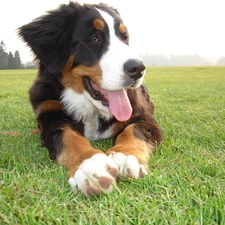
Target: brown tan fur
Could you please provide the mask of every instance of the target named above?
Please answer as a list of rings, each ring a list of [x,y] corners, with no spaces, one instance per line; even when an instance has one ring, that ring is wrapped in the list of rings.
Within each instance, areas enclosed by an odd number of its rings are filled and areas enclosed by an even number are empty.
[[[93,23],[94,28],[101,31],[102,30],[103,30],[105,25],[103,21],[100,19],[95,19]]]
[[[65,87],[74,89],[76,92],[80,94],[81,93],[85,90],[83,80],[83,76],[84,74],[87,76],[91,77],[93,81],[94,82],[98,85],[102,84],[101,83],[101,75],[102,71],[101,70],[98,62],[97,62],[92,66],[88,67],[81,65],[78,66],[74,68],[73,69],[72,64],[74,60],[74,56],[71,56],[65,66],[62,71],[63,76],[62,83]]]
[[[149,143],[145,142],[145,141],[138,138],[134,135],[134,129],[135,125],[131,124],[133,125],[129,125],[117,138],[115,144],[115,146],[107,150],[106,154],[108,155],[120,152],[127,156],[129,155],[133,155],[138,159],[139,163],[144,164],[147,170],[147,162],[151,153],[154,151],[154,146]]]
[[[119,30],[123,35],[127,30],[124,24],[122,22],[119,26]]]
[[[36,117],[42,113],[49,111],[62,110],[63,108],[62,104],[60,102],[53,100],[48,100],[39,105],[35,111]]]

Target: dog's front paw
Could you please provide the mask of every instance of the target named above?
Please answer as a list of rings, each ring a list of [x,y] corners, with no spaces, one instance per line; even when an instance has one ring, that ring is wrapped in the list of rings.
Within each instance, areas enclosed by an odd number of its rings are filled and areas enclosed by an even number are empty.
[[[74,192],[77,193],[79,189],[84,195],[88,197],[92,195],[97,195],[102,191],[108,193],[109,193],[113,190],[113,186],[115,183],[115,177],[117,176],[118,170],[116,164],[109,158],[106,155],[102,154],[96,154],[91,157],[91,158],[84,160],[75,173],[73,177],[70,177],[69,182]]]
[[[137,179],[144,176],[148,174],[144,164],[139,163],[136,157],[132,155],[124,155],[124,154],[119,152],[119,153],[114,152],[107,156],[113,160],[118,167],[118,172],[119,176],[130,178],[134,178]]]

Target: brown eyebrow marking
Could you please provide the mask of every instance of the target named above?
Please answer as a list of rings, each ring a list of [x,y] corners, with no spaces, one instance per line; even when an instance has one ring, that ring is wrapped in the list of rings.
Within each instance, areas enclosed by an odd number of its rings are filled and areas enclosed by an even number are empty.
[[[126,28],[124,24],[122,23],[120,23],[119,27],[119,31],[123,34],[126,32]]]
[[[102,20],[98,18],[96,18],[95,20],[94,18],[93,24],[94,28],[101,31],[103,30],[105,25],[103,21],[104,20]]]

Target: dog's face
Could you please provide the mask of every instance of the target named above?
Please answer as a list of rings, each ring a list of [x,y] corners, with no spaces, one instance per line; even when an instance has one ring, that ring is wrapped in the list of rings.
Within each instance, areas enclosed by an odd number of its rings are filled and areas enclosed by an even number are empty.
[[[62,74],[61,82],[65,88],[61,98],[63,102],[71,107],[76,105],[74,98],[86,104],[90,102],[101,111],[114,115],[120,121],[125,121],[131,116],[132,110],[129,100],[126,93],[126,88],[136,88],[141,84],[145,71],[145,67],[141,59],[133,52],[129,46],[129,35],[126,27],[116,10],[103,4],[95,5],[86,5],[82,6],[77,3],[71,3],[68,5],[61,5],[59,9],[50,12],[46,15],[37,19],[29,24],[20,28],[19,34],[31,48],[40,61],[48,70],[50,74]],[[87,110],[90,110],[90,106]]]

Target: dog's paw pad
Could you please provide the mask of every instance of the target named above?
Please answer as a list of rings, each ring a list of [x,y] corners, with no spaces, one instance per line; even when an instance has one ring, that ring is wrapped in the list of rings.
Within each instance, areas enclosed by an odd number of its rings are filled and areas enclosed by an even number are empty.
[[[106,190],[109,189],[110,185],[111,185],[112,179],[105,176],[101,176],[103,177],[99,177],[98,180],[99,183],[101,188]]]
[[[95,195],[99,195],[101,191],[100,189],[96,189],[88,185],[87,184],[86,190],[87,196]]]
[[[114,167],[110,167],[109,166],[108,171],[113,177],[116,177],[118,174],[118,169]]]
[[[118,170],[119,176],[130,178],[134,178],[137,179],[141,177],[146,176],[148,173],[145,167],[145,165],[139,163],[136,157],[132,155],[125,155],[121,153],[113,153],[108,156],[108,157],[113,160],[118,167]]]
[[[83,162],[75,173],[74,176],[69,179],[69,182],[74,192],[77,193],[79,189],[85,196],[97,195],[102,191],[108,193],[109,193],[113,190],[113,186],[115,183],[115,179],[113,179],[117,176],[118,170],[116,164],[104,154],[98,154],[94,155],[90,158],[83,161]]]

